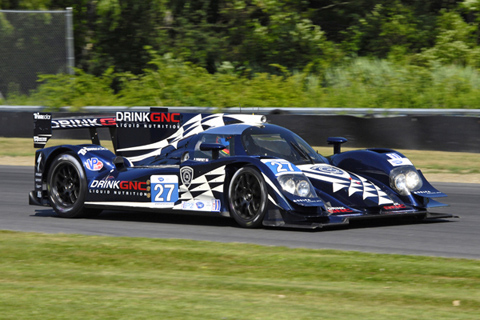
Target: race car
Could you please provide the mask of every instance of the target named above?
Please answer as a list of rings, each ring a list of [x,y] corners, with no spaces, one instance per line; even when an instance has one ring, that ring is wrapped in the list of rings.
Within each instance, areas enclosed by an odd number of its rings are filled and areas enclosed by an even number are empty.
[[[317,228],[334,225],[344,225],[354,220],[393,217],[411,217],[416,219],[451,218],[450,214],[432,213],[427,210],[445,205],[433,199],[447,196],[433,187],[407,157],[395,150],[378,148],[341,152],[341,145],[348,140],[339,136],[326,139],[333,147],[333,155],[326,157],[319,154],[298,135],[282,127],[268,123],[265,116],[240,114],[194,114],[170,112],[166,109],[153,108],[149,111],[122,111],[110,116],[99,116],[53,119],[51,113],[34,113],[34,143],[37,148],[35,159],[35,189],[29,195],[29,204],[53,207],[58,216],[67,218],[90,217],[98,214],[103,210],[120,210],[164,212],[209,213],[233,218],[241,227],[252,228],[264,226],[276,227]],[[87,129],[88,127],[93,144],[67,145],[44,147],[52,135],[52,129]],[[110,128],[114,152],[100,145],[97,128]]]

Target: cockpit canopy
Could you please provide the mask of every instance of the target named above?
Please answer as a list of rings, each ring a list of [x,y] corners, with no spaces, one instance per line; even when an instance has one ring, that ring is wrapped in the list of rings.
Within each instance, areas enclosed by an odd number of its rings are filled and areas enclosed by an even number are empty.
[[[281,127],[274,125],[251,126],[245,125],[233,125],[224,127],[206,131],[202,133],[195,147],[194,160],[203,161],[210,161],[212,157],[212,153],[201,149],[203,145],[222,144],[225,148],[220,149],[218,156],[220,158],[238,155],[273,157],[284,159],[296,164],[326,162],[325,158],[314,151],[302,138],[290,131]]]
[[[327,162],[324,157],[316,153],[310,145],[297,135],[290,131],[281,127],[273,125],[268,125],[259,127],[253,126],[243,131],[241,136],[242,144],[247,155],[258,156],[278,157],[287,160],[292,163],[297,164],[323,162]]]

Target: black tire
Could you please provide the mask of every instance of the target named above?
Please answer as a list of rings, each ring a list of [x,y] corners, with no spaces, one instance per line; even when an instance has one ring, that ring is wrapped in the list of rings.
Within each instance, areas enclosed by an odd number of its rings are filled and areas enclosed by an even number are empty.
[[[72,153],[65,153],[56,157],[50,168],[47,179],[47,185],[50,204],[58,215],[65,218],[77,218],[98,215],[102,210],[88,210],[84,208],[85,195],[87,191],[87,183],[84,170],[79,160]]]
[[[264,179],[259,171],[252,167],[247,166],[240,169],[234,174],[230,182],[228,192],[228,198],[230,213],[231,215],[241,227],[252,228],[257,228],[262,226],[263,219],[266,213],[267,201],[267,191]]]

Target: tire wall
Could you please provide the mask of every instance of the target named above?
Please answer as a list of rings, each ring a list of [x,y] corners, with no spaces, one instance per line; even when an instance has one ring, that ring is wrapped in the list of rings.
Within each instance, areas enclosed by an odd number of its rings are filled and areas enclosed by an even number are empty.
[[[330,136],[339,136],[347,138],[346,147],[363,148],[371,148],[375,147],[399,149],[449,151],[458,152],[480,152],[480,118],[472,117],[438,116],[428,116],[414,117],[410,116],[379,118],[362,118],[351,116],[323,116],[301,115],[271,115],[266,118],[272,123],[285,127],[295,132],[314,146],[327,146],[326,139]]]
[[[480,153],[480,118],[476,117],[446,116],[409,116],[370,118],[341,115],[306,115],[284,114],[272,114],[267,116],[268,122],[285,127],[297,133],[309,143],[314,146],[327,146],[326,139],[330,136],[341,136],[349,139],[345,147],[361,148],[380,147],[398,149],[429,150]],[[33,134],[33,119],[32,112],[0,112],[0,136],[7,137],[31,138]],[[88,130],[74,130],[61,130],[53,132],[55,138],[89,139]],[[100,139],[109,139],[108,129],[99,129]],[[65,117],[86,114],[64,113],[54,113],[53,117]]]

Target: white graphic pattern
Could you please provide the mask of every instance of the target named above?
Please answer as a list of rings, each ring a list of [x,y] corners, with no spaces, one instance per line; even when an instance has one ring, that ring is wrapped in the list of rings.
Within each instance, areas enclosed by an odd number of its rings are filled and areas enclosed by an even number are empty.
[[[163,148],[170,145],[177,149],[178,142],[186,138],[202,132],[210,128],[223,126],[230,122],[243,123],[253,125],[258,125],[264,122],[264,116],[258,115],[232,115],[218,114],[208,115],[203,118],[200,113],[189,120],[184,124],[173,134],[165,139],[151,144],[127,148],[119,149],[120,152],[131,151],[148,150],[157,149],[142,155],[127,158],[132,162],[137,162],[153,156],[161,155],[160,154]]]
[[[379,205],[393,204],[395,202],[387,196],[388,195],[377,186],[362,177],[335,167],[325,164],[320,165],[304,165],[298,166],[305,174],[307,177],[318,180],[332,183],[333,192],[335,193],[346,188],[349,197],[357,193],[361,193],[363,200],[370,199],[374,200]]]
[[[174,207],[174,209],[182,209],[182,201],[189,201],[193,200],[208,201],[216,200],[216,199],[213,193],[215,191],[219,192],[223,192],[224,188],[225,172],[225,164],[215,169],[204,174],[194,178],[191,182],[188,187],[183,184],[179,187],[180,198],[181,202]]]

